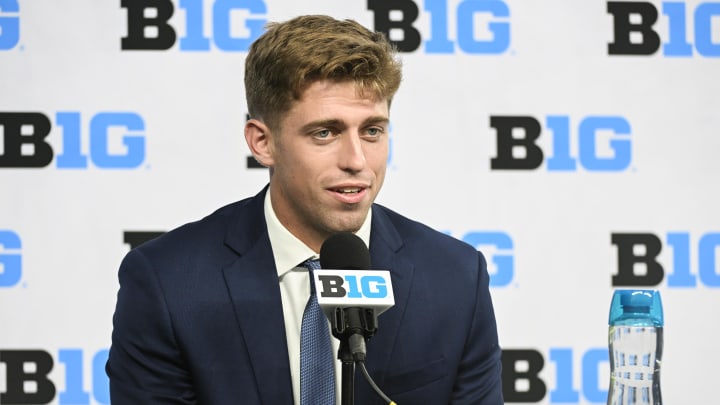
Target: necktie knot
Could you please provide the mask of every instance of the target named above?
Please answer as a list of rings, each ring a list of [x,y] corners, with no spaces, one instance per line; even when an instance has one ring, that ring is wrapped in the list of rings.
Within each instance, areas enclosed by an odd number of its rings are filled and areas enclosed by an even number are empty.
[[[305,267],[309,269],[310,270],[315,270],[320,269],[320,260],[318,259],[308,259],[303,263],[303,267]]]

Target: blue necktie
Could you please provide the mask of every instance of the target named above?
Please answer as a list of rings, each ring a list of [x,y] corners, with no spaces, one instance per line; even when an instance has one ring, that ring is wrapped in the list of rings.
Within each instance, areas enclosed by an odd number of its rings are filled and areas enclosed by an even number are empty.
[[[335,405],[335,382],[332,349],[326,317],[318,303],[313,280],[313,270],[320,269],[319,260],[308,260],[302,264],[309,270],[311,293],[303,315],[301,330],[300,369],[300,385],[301,405]]]

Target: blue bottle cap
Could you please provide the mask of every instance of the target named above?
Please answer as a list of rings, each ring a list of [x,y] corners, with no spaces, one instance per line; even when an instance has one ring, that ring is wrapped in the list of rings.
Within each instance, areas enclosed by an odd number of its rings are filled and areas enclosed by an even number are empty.
[[[659,291],[655,290],[616,290],[613,295],[609,317],[609,325],[622,325],[651,326],[662,327],[664,323],[662,304]]]

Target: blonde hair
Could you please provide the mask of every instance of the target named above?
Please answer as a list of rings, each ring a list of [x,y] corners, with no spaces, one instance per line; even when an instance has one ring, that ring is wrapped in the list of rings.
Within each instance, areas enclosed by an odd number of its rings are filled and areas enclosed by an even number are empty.
[[[281,23],[268,23],[266,32],[251,45],[245,64],[245,86],[249,117],[261,120],[272,129],[278,129],[283,116],[301,96],[306,87],[319,80],[352,81],[356,83],[360,93],[369,91],[379,98],[385,98],[390,102],[400,85],[402,74],[397,52],[382,33],[373,32],[353,20],[338,20],[328,16],[310,15],[298,17]]]

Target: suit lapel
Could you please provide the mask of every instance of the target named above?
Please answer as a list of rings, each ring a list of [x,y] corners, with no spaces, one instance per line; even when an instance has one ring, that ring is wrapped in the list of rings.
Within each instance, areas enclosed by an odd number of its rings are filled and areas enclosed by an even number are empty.
[[[367,349],[368,357],[367,364],[374,372],[374,379],[378,384],[382,384],[384,377],[384,370],[388,370],[392,349],[396,343],[407,303],[414,272],[414,266],[401,255],[403,242],[399,234],[384,211],[373,205],[373,213],[370,243],[371,263],[373,269],[390,270],[395,305],[379,316],[377,335],[369,340]]]
[[[236,318],[247,347],[247,352],[252,365],[258,390],[262,403],[269,404],[292,403],[292,389],[282,306],[278,279],[264,218],[263,205],[266,189],[250,200],[245,207],[239,209],[226,237],[226,244],[238,253],[239,258],[225,268],[223,272],[234,307]]]

